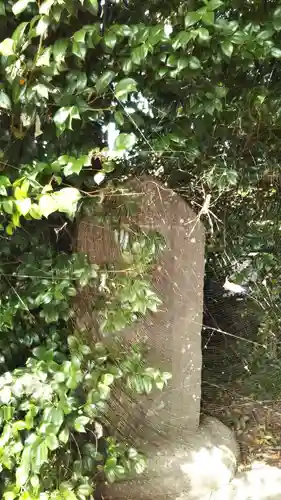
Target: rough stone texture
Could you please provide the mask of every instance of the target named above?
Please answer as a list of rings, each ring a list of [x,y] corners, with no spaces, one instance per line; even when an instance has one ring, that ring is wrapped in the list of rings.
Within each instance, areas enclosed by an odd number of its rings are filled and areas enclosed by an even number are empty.
[[[103,488],[103,497],[107,500],[208,500],[212,492],[228,484],[233,477],[236,469],[239,451],[234,435],[229,429],[215,418],[207,418],[202,423],[198,431],[192,435],[186,440],[170,443],[158,450],[152,450],[149,457],[147,474],[133,481],[117,483]]]
[[[230,485],[220,489],[212,494],[211,500],[281,500],[281,470],[277,468],[263,465],[262,466],[256,467],[247,472],[237,474],[235,478]]]
[[[157,392],[136,401],[129,399],[123,391],[116,393],[110,412],[109,420],[119,437],[126,439],[141,447],[146,451],[155,446],[160,446],[161,442],[180,442],[185,434],[196,431],[199,424],[201,389],[201,334],[204,268],[204,232],[200,221],[195,225],[195,214],[180,196],[149,178],[135,180],[129,184],[139,206],[138,213],[130,217],[129,222],[137,223],[143,230],[156,230],[164,236],[167,247],[151,275],[152,282],[163,302],[158,313],[148,315],[131,327],[122,331],[120,335],[128,349],[135,340],[145,341],[148,351],[148,363],[172,373],[172,378],[163,393]],[[100,227],[88,218],[81,221],[79,225],[77,250],[88,254],[91,261],[100,264],[111,263],[117,260],[119,254],[111,227]],[[90,297],[82,295],[78,303],[78,324],[91,330],[92,337],[96,339],[95,319],[92,310]],[[121,196],[120,204],[124,203]],[[129,223],[124,218],[123,223]]]

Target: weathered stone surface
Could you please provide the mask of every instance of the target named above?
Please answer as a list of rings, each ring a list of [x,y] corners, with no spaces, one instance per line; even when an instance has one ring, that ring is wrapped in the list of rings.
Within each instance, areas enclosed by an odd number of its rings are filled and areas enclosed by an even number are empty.
[[[212,494],[211,500],[281,500],[281,470],[277,468],[263,465],[259,467],[256,467],[251,470],[237,475],[230,485],[220,489]]]
[[[186,435],[196,431],[199,424],[201,389],[201,334],[204,264],[204,232],[200,221],[195,225],[195,214],[180,196],[149,178],[135,180],[129,184],[136,197],[139,208],[137,214],[122,222],[134,222],[144,230],[157,230],[165,237],[167,248],[151,274],[153,284],[163,302],[159,312],[148,315],[132,326],[119,333],[127,349],[134,342],[139,340],[145,342],[148,349],[148,363],[172,373],[172,379],[162,393],[157,392],[141,399],[133,400],[127,397],[123,391],[116,393],[109,415],[111,426],[118,436],[132,442],[146,451],[165,443],[186,442]],[[81,221],[79,225],[77,250],[88,254],[91,261],[100,264],[111,263],[117,260],[119,255],[111,226],[101,227],[88,218]],[[80,326],[86,326],[95,340],[97,335],[90,297],[82,295],[78,304],[78,322]],[[118,202],[123,203],[122,196]]]
[[[134,481],[122,482],[103,488],[103,497],[107,500],[203,500],[209,499],[212,492],[223,486],[228,485],[235,472],[239,455],[239,449],[233,434],[229,429],[215,418],[205,418],[197,432],[189,436],[188,440],[183,439],[177,442],[171,442],[157,450],[151,450],[149,458],[147,473]]]

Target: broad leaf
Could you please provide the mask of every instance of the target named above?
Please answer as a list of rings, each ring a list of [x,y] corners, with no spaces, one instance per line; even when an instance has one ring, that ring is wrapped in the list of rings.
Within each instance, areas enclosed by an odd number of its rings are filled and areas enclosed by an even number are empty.
[[[48,218],[49,215],[54,212],[57,211],[57,204],[52,194],[45,194],[39,198],[39,209],[41,213],[44,217]]]
[[[10,38],[5,38],[0,44],[0,54],[7,57],[7,56],[14,55],[14,40]]]
[[[72,108],[66,107],[62,107],[56,112],[53,119],[56,125],[59,126],[63,125],[68,119],[70,115],[70,109]]]
[[[9,97],[4,91],[0,91],[0,108],[8,110],[11,109],[11,102]]]
[[[97,80],[96,85],[97,94],[100,94],[104,92],[104,91],[110,84],[113,80],[116,74],[113,71],[109,70],[108,70]]]
[[[50,64],[50,56],[51,58],[52,47],[49,47],[44,50],[43,51],[37,60],[36,65],[37,67],[44,66],[49,66]]]
[[[133,62],[138,65],[147,57],[148,52],[148,48],[143,44],[138,47],[134,48],[131,53],[131,57]]]
[[[186,28],[191,26],[197,23],[201,18],[200,14],[196,12],[189,12],[185,17],[185,26]]]
[[[36,35],[40,36],[44,34],[48,29],[50,22],[50,18],[46,15],[44,15],[40,18],[35,30],[36,34]]]
[[[67,39],[58,39],[60,40],[56,40],[53,46],[53,56],[56,62],[56,63],[60,63],[63,61],[64,61],[69,42]]]
[[[133,133],[129,134],[127,134],[121,133],[115,140],[114,145],[114,149],[120,151],[130,150],[134,145],[136,142],[136,137]]]
[[[281,58],[281,49],[277,48],[278,47],[274,47],[271,49],[271,53],[273,57],[277,58]]]
[[[19,0],[13,5],[12,10],[14,15],[17,16],[23,12],[27,7],[29,3],[36,1],[34,0]]]
[[[131,78],[126,78],[122,80],[116,85],[115,91],[115,95],[119,100],[127,99],[128,93],[136,91],[137,87],[137,84],[135,80]]]
[[[111,32],[109,32],[104,35],[104,42],[106,46],[112,49],[114,48],[117,42],[117,38],[115,34]]]
[[[223,52],[226,56],[231,57],[231,56],[233,52],[233,45],[232,43],[228,41],[225,41],[221,43],[221,47]]]
[[[273,26],[276,31],[280,31],[281,29],[281,7],[279,7],[274,11],[273,18]]]

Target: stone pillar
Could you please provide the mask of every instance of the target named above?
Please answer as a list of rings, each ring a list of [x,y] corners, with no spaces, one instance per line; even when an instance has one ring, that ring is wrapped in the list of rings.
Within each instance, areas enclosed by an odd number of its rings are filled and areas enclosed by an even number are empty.
[[[215,462],[222,463],[222,455],[233,469],[233,453],[230,458],[226,449],[232,438],[228,430],[223,434],[217,427],[223,424],[209,423],[198,431],[200,415],[201,383],[201,336],[203,301],[204,261],[204,232],[201,223],[186,202],[174,192],[149,178],[141,178],[128,184],[137,202],[137,213],[122,222],[136,224],[145,231],[152,230],[160,232],[165,237],[166,249],[151,274],[152,283],[163,302],[159,311],[148,315],[119,334],[126,348],[136,341],[145,342],[148,352],[148,363],[172,374],[172,378],[163,392],[132,400],[125,391],[116,392],[114,400],[110,400],[109,419],[112,430],[122,439],[135,445],[149,457],[148,473],[133,481],[120,483],[104,488],[104,497],[116,500],[157,500],[202,498],[215,481],[212,469],[207,463],[203,470],[198,461],[195,468],[196,457]],[[111,263],[119,258],[111,226],[102,227],[86,217],[79,224],[77,250],[88,254],[91,261],[98,264]],[[82,295],[79,305],[79,325],[92,329],[92,337],[96,338],[95,322],[90,302]],[[225,449],[218,447],[225,436]],[[122,195],[118,203],[123,204]]]
[[[181,438],[185,431],[195,431],[199,425],[201,390],[201,340],[204,264],[204,232],[200,221],[196,224],[194,213],[183,199],[171,190],[157,183],[152,179],[135,179],[126,186],[132,190],[132,198],[136,200],[137,213],[122,222],[137,225],[145,231],[150,230],[157,231],[163,235],[166,243],[166,249],[154,269],[151,276],[152,283],[163,302],[157,313],[151,313],[120,333],[125,345],[129,347],[135,341],[145,342],[148,352],[148,363],[172,374],[172,378],[163,392],[157,392],[136,401],[128,400],[125,394],[116,396],[112,418],[112,427],[119,433],[119,437],[131,438],[134,443],[140,439],[142,446],[152,441],[159,442],[161,435],[165,440]],[[79,225],[77,250],[87,254],[92,262],[99,264],[114,262],[119,257],[112,228],[108,226],[102,227],[88,218],[81,221]],[[93,324],[91,303],[83,297],[79,304],[79,325],[84,324],[91,328]],[[96,332],[92,327],[92,336],[96,338]],[[118,203],[125,203],[121,195]]]

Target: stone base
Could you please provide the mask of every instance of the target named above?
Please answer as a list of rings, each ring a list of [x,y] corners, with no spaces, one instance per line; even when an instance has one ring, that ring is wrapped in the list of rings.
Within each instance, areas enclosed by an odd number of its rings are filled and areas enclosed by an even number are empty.
[[[235,473],[239,454],[239,449],[233,434],[230,430],[215,418],[205,418],[197,433],[183,437],[181,442],[163,444],[162,448],[150,450],[147,473],[132,481],[122,482],[105,487],[103,493],[103,498],[107,500],[202,500],[210,498],[211,492],[229,484]]]

